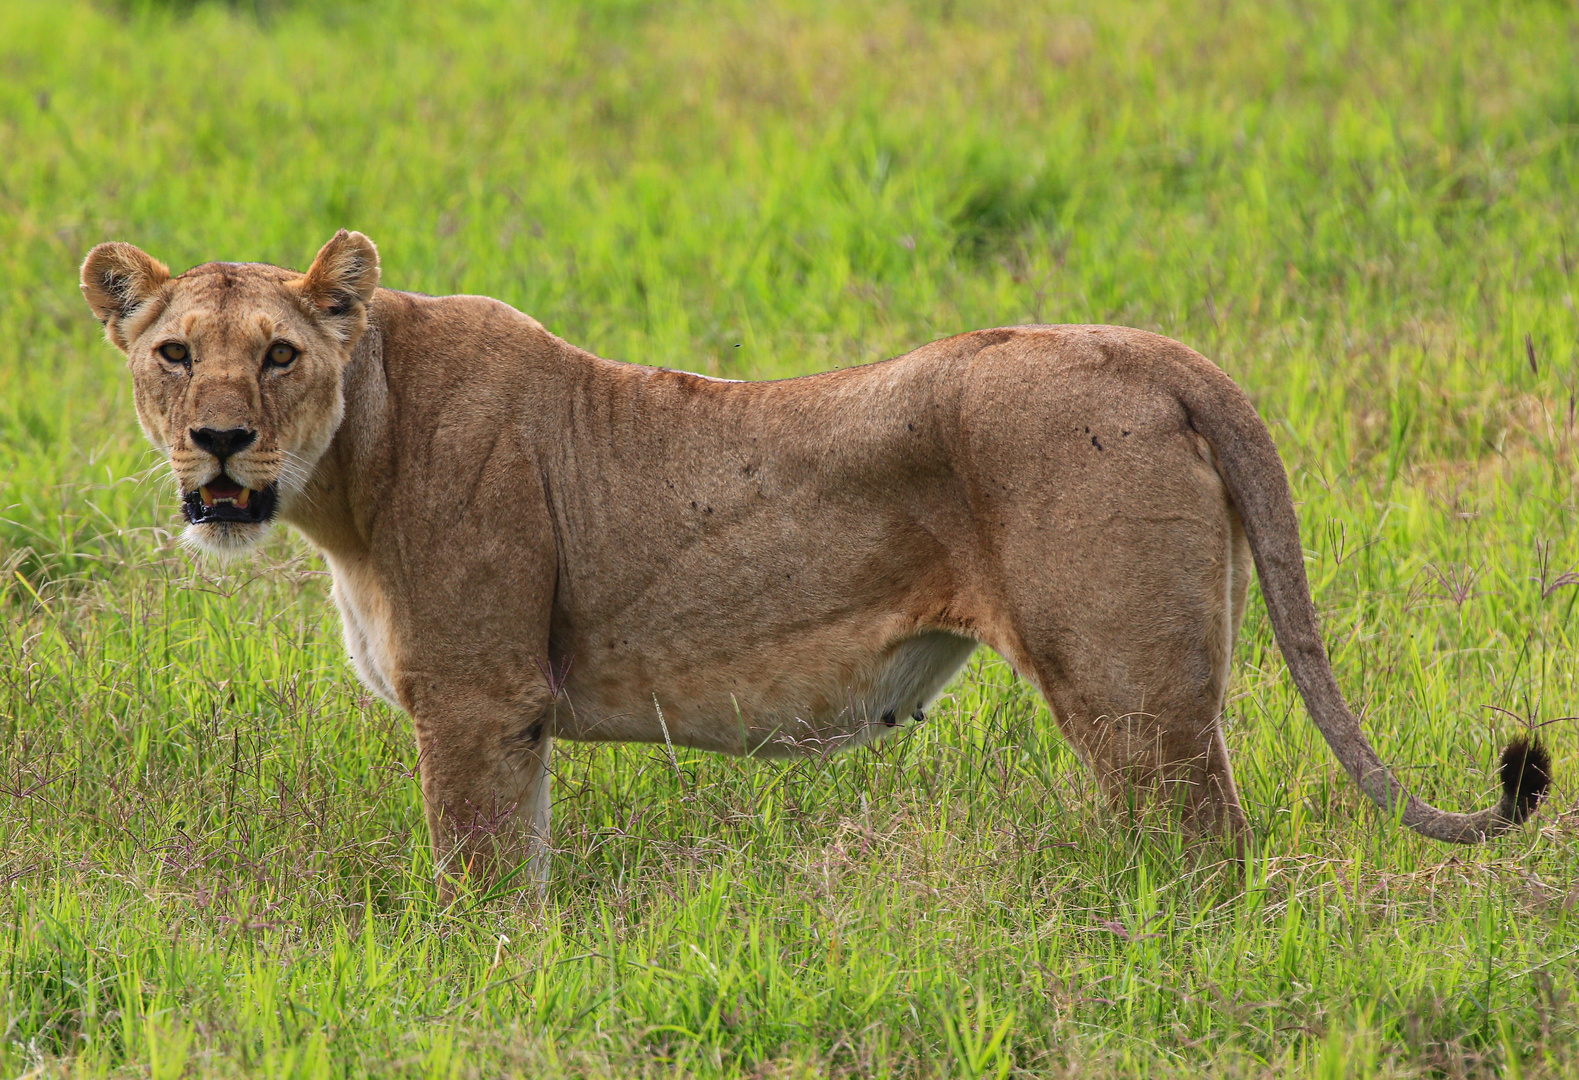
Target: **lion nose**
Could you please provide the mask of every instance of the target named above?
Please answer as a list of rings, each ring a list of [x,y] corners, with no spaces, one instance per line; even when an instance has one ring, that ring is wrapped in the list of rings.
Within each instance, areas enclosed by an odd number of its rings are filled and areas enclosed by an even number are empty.
[[[245,428],[216,429],[203,427],[190,429],[189,433],[193,443],[222,460],[245,449],[255,441],[256,431]]]

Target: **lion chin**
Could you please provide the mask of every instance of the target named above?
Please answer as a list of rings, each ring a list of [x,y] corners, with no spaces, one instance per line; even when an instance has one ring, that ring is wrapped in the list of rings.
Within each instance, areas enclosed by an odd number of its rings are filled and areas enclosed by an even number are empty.
[[[188,525],[182,534],[182,540],[189,550],[227,560],[247,554],[262,544],[272,528],[270,523],[250,524],[224,524]]]

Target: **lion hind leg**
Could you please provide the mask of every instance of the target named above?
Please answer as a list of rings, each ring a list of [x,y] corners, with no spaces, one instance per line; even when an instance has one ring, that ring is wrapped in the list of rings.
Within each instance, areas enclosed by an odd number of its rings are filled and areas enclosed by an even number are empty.
[[[1230,619],[1222,616],[1196,626],[1196,631],[1133,643],[1132,649],[1114,642],[1112,635],[1091,634],[1108,645],[1100,657],[1084,647],[1037,651],[1022,668],[1040,688],[1062,732],[1094,775],[1107,800],[1118,810],[1165,804],[1176,813],[1188,834],[1241,836],[1248,824],[1238,794],[1222,728],[1230,651],[1228,634],[1215,632],[1213,625],[1228,628]]]
[[[1116,703],[1125,699],[1111,693],[1090,693],[1090,687],[1077,689],[1055,679],[1039,678],[1059,726],[1095,777],[1107,801],[1116,811],[1133,813],[1155,806],[1172,810],[1189,835],[1241,835],[1249,825],[1241,805],[1218,714],[1219,704],[1208,692],[1192,701],[1173,694],[1169,699],[1130,709]],[[1105,706],[1096,703],[1104,700],[1115,703]]]
[[[1241,845],[1248,826],[1230,765],[1222,725],[1233,643],[1243,612],[1252,561],[1239,524],[1225,500],[1172,520],[1174,540],[1168,560],[1155,559],[1157,524],[1138,519],[1111,521],[1102,545],[1062,544],[1054,581],[1024,571],[1019,579],[1029,584],[1006,656],[1040,689],[1064,735],[1093,774],[1107,800],[1118,810],[1165,804],[1174,810],[1189,835],[1233,835]]]

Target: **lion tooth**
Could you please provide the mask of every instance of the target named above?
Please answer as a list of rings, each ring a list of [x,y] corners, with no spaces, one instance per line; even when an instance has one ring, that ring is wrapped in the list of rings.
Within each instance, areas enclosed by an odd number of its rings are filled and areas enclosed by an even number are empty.
[[[251,494],[251,489],[243,487],[235,500],[235,505],[239,508],[246,508]]]
[[[207,486],[200,486],[200,492],[202,501],[205,506],[213,506],[214,500]]]

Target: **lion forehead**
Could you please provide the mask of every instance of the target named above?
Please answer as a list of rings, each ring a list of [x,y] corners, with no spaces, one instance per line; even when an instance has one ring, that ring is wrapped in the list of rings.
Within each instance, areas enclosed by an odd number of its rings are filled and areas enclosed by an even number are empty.
[[[184,277],[172,280],[173,289],[162,316],[147,329],[172,331],[201,344],[254,347],[276,339],[300,340],[322,337],[307,316],[286,280],[272,275],[226,276],[214,273],[189,281]]]

